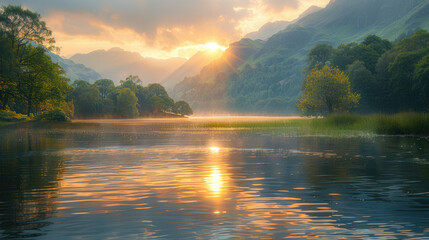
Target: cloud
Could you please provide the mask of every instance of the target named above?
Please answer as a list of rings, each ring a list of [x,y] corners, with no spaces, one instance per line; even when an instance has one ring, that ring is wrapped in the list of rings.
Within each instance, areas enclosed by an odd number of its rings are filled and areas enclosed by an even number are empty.
[[[53,30],[72,35],[101,35],[104,26],[109,26],[118,29],[131,29],[137,33],[142,35],[152,44],[158,40],[171,47],[178,44],[185,39],[189,40],[202,40],[207,36],[221,34],[225,36],[236,37],[242,33],[236,28],[240,20],[249,16],[249,12],[244,9],[250,6],[251,1],[235,0],[139,0],[77,0],[69,1],[47,0],[6,0],[6,4],[21,4],[33,10],[41,13],[53,26]]]
[[[76,48],[77,44],[71,41],[84,42],[92,46],[97,46],[96,41],[100,42],[104,46],[119,46],[128,50],[126,45],[132,46],[140,52],[158,50],[164,52],[170,52],[178,48],[210,42],[217,42],[222,45],[227,46],[230,42],[238,40],[249,30],[256,30],[267,21],[276,20],[271,14],[276,14],[276,18],[282,17],[282,11],[286,9],[297,11],[301,2],[316,2],[321,0],[75,0],[71,1],[53,0],[2,0],[2,4],[19,4],[40,13],[53,31],[58,43],[62,45],[67,55],[79,50],[66,48],[67,44]],[[243,22],[247,27],[243,29]]]

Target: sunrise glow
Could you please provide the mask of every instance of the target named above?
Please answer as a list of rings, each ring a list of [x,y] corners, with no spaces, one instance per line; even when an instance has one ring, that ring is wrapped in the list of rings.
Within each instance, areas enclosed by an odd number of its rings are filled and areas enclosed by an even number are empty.
[[[222,46],[215,42],[210,42],[205,44],[201,47],[205,48],[205,50],[213,51],[222,50],[220,51],[224,51],[228,48],[223,46]]]

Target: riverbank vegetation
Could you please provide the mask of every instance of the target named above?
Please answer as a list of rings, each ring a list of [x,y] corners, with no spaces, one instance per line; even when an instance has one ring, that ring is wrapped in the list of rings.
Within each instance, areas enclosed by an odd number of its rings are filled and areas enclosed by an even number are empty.
[[[66,121],[72,118],[132,118],[149,116],[153,117],[162,116],[172,116],[179,117],[193,114],[192,110],[186,102],[180,101],[176,103],[168,95],[164,88],[158,84],[152,84],[146,87],[141,86],[141,82],[137,76],[131,76],[121,82],[121,86],[115,86],[112,80],[102,79],[92,84],[82,80],[78,80],[72,83],[66,78],[64,69],[58,64],[53,62],[48,53],[52,51],[58,51],[51,31],[41,19],[39,14],[18,6],[1,6],[0,13],[0,112],[0,121],[10,121],[20,119],[23,113],[28,119],[37,120],[45,120]]]
[[[202,124],[202,127],[215,130],[218,129],[239,129],[249,131],[255,131],[268,132],[276,134],[297,135],[312,135],[335,136],[360,136],[383,135],[420,135],[429,136],[429,114],[417,113],[400,113],[391,115],[381,114],[364,115],[354,114],[333,114],[327,117],[321,118],[301,118],[280,120],[246,121],[216,121]]]
[[[350,84],[351,92],[360,95],[360,103],[354,113],[395,113],[407,111],[424,112],[429,112],[429,34],[426,30],[418,30],[411,36],[403,38],[394,43],[371,34],[360,43],[341,44],[336,48],[328,44],[317,44],[310,52],[308,56],[307,79],[322,70],[326,66],[337,69],[346,74]],[[298,105],[305,115],[315,115],[302,107],[298,101]],[[326,99],[319,99],[318,103],[328,109]],[[345,112],[343,108],[337,108],[332,112]],[[306,80],[303,87],[305,91],[308,84],[308,80]],[[326,83],[328,79],[321,76],[322,82]],[[329,93],[339,93],[335,90]]]

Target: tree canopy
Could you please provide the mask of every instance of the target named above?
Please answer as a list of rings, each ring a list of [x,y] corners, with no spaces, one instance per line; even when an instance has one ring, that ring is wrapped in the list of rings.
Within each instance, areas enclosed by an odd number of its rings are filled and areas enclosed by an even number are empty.
[[[304,83],[303,95],[298,100],[297,106],[304,115],[309,115],[316,116],[321,115],[323,116],[337,112],[346,112],[351,109],[356,108],[359,102],[360,94],[351,93],[350,82],[346,74],[337,68],[333,68],[328,66],[324,66],[320,70],[316,68],[311,71],[307,76]]]

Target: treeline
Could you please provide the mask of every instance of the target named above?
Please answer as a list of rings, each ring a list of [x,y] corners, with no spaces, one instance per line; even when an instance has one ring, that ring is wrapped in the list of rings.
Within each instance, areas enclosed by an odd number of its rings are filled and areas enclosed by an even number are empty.
[[[335,48],[331,45],[327,44],[320,44],[315,46],[310,52],[308,56],[308,65],[306,70],[309,75],[315,71],[323,71],[323,66],[328,66],[332,68],[337,68],[346,74],[350,82],[351,92],[360,94],[360,104],[356,111],[363,113],[378,112],[383,112],[392,113],[404,111],[429,111],[429,33],[424,30],[418,30],[410,37],[401,39],[394,43],[374,35],[370,35],[360,43],[341,44]]]
[[[52,33],[47,27],[45,22],[40,20],[39,14],[18,6],[7,5],[0,8],[0,109],[10,118],[14,118],[9,113],[18,113],[27,115],[28,117],[37,118],[47,112],[66,115],[70,118],[74,116],[81,118],[98,117],[115,117],[128,118],[142,116],[163,116],[175,114],[184,115],[192,115],[192,110],[186,102],[180,101],[176,103],[170,98],[164,88],[157,83],[144,88],[137,76],[131,76],[125,80],[121,81],[121,85],[116,87],[111,80],[103,79],[93,84],[80,80],[69,85],[70,80],[66,78],[64,69],[58,64],[53,62],[46,52],[57,50]],[[52,119],[63,119],[57,116],[47,116],[41,118]]]
[[[193,111],[187,103],[183,101],[174,102],[169,96],[163,86],[159,84],[151,84],[146,87],[142,87],[140,79],[136,76],[129,76],[126,80],[122,80],[120,85],[115,87],[113,81],[108,79],[101,79],[92,84],[82,80],[75,81],[71,86],[72,89],[66,100],[74,102],[74,111],[75,117],[82,118],[130,118],[142,116],[165,116],[175,114],[182,115],[192,115]]]

